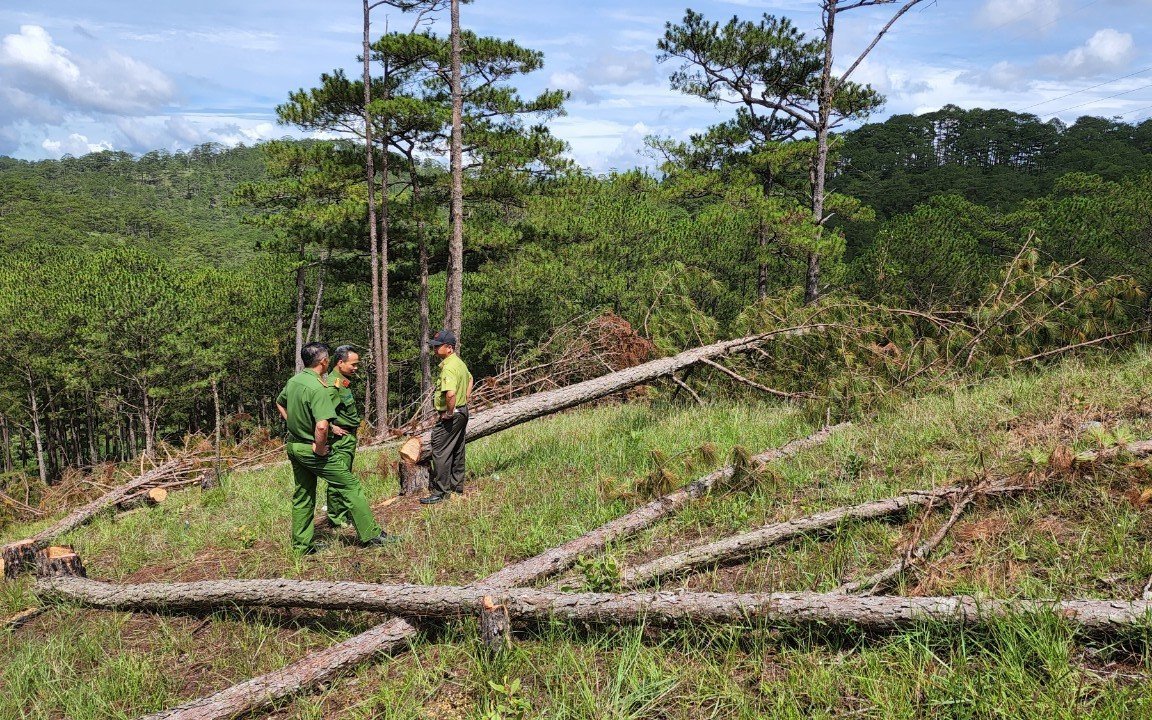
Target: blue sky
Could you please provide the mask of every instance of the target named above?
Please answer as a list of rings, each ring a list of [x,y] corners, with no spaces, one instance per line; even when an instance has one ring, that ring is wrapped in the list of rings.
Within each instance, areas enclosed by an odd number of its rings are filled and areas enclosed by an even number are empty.
[[[33,160],[105,149],[143,152],[153,149],[177,150],[202,142],[247,143],[299,133],[275,122],[274,108],[293,89],[312,86],[323,71],[354,66],[360,40],[361,4],[356,0],[153,1],[127,0],[5,0],[0,8],[0,153]],[[1152,0],[937,0],[923,3],[902,18],[853,78],[871,83],[889,99],[879,118],[896,113],[931,111],[949,102],[965,107],[1002,107],[1070,121],[1083,114],[1118,116],[1133,122],[1152,117]],[[545,68],[519,83],[525,93],[548,87],[570,90],[568,114],[551,122],[553,131],[571,144],[571,154],[579,164],[599,172],[652,163],[642,152],[645,135],[683,137],[727,118],[731,112],[671,91],[667,77],[675,65],[656,63],[656,43],[667,21],[679,21],[689,6],[711,19],[756,18],[766,12],[790,17],[803,30],[814,32],[818,23],[815,0],[631,0],[477,0],[462,9],[463,25],[479,33],[512,38],[545,54]],[[835,48],[839,66],[846,67],[889,17],[891,6],[842,14]],[[380,7],[374,16],[374,32],[407,27],[410,19]]]

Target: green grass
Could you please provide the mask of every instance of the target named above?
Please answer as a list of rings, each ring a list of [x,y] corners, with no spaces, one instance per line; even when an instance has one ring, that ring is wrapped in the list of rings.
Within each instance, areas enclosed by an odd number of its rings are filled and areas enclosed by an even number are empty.
[[[284,718],[741,718],[774,717],[959,718],[1146,717],[1152,715],[1152,664],[1141,636],[1111,646],[1082,640],[1057,618],[1012,618],[978,633],[928,625],[888,637],[763,627],[681,629],[540,627],[517,635],[512,651],[494,659],[480,650],[471,621],[440,628],[405,653],[362,667],[321,692],[293,700],[274,714]],[[582,410],[528,424],[469,445],[470,494],[440,506],[422,509],[406,499],[378,513],[387,530],[404,535],[405,544],[375,553],[341,545],[299,561],[288,551],[288,468],[234,475],[216,493],[178,492],[159,507],[104,517],[66,538],[84,557],[91,577],[129,581],[257,576],[463,584],[594,528],[642,501],[631,493],[654,469],[654,450],[679,482],[724,463],[736,445],[758,452],[813,430],[801,412],[757,403],[672,407],[657,403]],[[1043,461],[1058,443],[1083,449],[1152,433],[1152,356],[1144,350],[1119,359],[1062,365],[903,403],[838,435],[824,445],[773,465],[750,491],[707,497],[606,555],[619,566],[632,564],[684,546],[776,520],[988,474],[1044,473]],[[56,608],[17,630],[0,632],[0,718],[131,717],[229,686],[361,631],[380,619],[363,613],[221,611],[210,616],[167,616]],[[970,593],[996,597],[1137,597],[1152,571],[1148,506],[1137,500],[1152,478],[1140,464],[1116,463],[1071,478],[1053,479],[1025,497],[980,502],[956,527],[924,572],[910,575],[896,591],[920,594]],[[750,591],[826,589],[889,564],[910,536],[914,518],[847,524],[831,535],[810,537],[772,549],[746,564],[665,582],[664,587]],[[27,580],[0,585],[0,607],[8,614],[36,603]],[[395,481],[368,476],[367,490],[375,503],[395,493]],[[711,463],[694,451],[708,442],[717,446]],[[5,528],[4,538],[26,536],[34,526]],[[362,452],[360,470],[376,468],[376,457]],[[927,534],[947,515],[941,510],[928,521]],[[1102,431],[1079,429],[1097,421]]]

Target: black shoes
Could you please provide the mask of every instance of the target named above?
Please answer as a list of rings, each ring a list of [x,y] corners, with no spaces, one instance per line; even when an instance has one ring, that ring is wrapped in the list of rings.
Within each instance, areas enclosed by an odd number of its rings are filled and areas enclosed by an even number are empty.
[[[304,556],[314,555],[321,551],[327,549],[328,545],[322,542],[317,542],[312,545],[298,554]]]
[[[429,505],[441,502],[447,499],[449,495],[442,493],[434,493],[418,500],[422,504]]]
[[[371,539],[361,543],[361,547],[368,548],[376,548],[388,546],[400,541],[395,535],[390,535],[384,532],[381,533],[381,534]]]

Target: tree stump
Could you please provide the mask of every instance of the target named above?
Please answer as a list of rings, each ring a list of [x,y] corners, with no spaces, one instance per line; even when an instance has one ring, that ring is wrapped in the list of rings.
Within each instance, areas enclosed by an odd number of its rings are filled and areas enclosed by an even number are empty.
[[[479,627],[480,638],[489,651],[494,654],[501,653],[511,645],[510,627],[510,618],[506,603],[502,602],[498,603],[490,596],[484,596],[480,604]]]
[[[200,486],[202,491],[207,492],[220,486],[220,476],[215,469],[205,472],[200,481]]]
[[[36,557],[37,549],[33,541],[28,540],[4,546],[0,560],[0,566],[6,579],[14,579],[24,570],[32,566]]]
[[[165,501],[169,492],[163,488],[153,488],[145,492],[131,496],[118,504],[118,507],[123,510],[128,510],[140,507],[156,505]]]
[[[35,566],[35,573],[37,577],[60,577],[67,576],[86,577],[86,571],[79,555],[75,553],[71,547],[59,546],[52,546],[45,549],[36,555]]]
[[[430,476],[430,463],[415,463],[402,458],[399,464],[400,495],[410,495],[421,494],[428,491]]]

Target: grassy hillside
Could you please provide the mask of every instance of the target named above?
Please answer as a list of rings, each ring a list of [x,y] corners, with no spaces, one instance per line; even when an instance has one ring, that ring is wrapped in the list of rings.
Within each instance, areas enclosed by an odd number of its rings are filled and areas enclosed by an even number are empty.
[[[512,651],[493,661],[480,652],[473,622],[429,630],[411,651],[361,668],[320,693],[297,699],[272,715],[283,718],[543,717],[548,718],[852,717],[887,718],[1149,717],[1152,712],[1152,662],[1143,636],[1113,645],[1081,642],[1056,618],[1011,619],[979,633],[930,626],[882,638],[812,630],[799,633],[756,627],[717,630],[571,629],[557,625],[518,634]],[[463,584],[619,516],[639,500],[619,492],[642,481],[652,470],[652,450],[668,456],[667,468],[689,479],[724,461],[735,444],[757,451],[809,433],[814,427],[796,411],[753,404],[679,407],[630,405],[586,410],[536,422],[469,445],[469,493],[442,506],[423,508],[406,498],[377,512],[386,528],[407,538],[403,545],[374,553],[343,544],[299,562],[288,555],[289,471],[284,467],[234,476],[223,490],[177,493],[163,505],[103,519],[66,539],[83,555],[92,578],[128,581],[276,577]],[[769,521],[991,473],[1043,476],[1045,458],[1058,443],[1079,449],[1152,434],[1152,353],[1144,349],[1119,360],[1072,361],[1038,375],[1020,375],[903,404],[813,450],[771,467],[752,492],[706,498],[632,542],[612,548],[607,556],[624,565]],[[229,686],[372,626],[379,617],[363,613],[221,611],[210,616],[113,613],[63,607],[50,610],[16,631],[0,631],[0,718],[131,717]],[[981,501],[956,527],[924,572],[910,575],[898,591],[907,594],[973,593],[993,597],[1137,598],[1152,569],[1145,487],[1152,485],[1143,466],[1120,463],[1072,478],[1055,476],[1022,498]],[[752,591],[830,589],[846,579],[888,565],[918,526],[915,515],[906,522],[867,521],[775,549],[754,561],[663,586]],[[26,580],[0,585],[0,612],[6,616],[37,603]],[[366,454],[360,461],[374,503],[394,493],[394,482],[375,477],[376,458]],[[711,464],[692,452],[708,442],[717,445]],[[4,539],[26,536],[34,526],[3,528]],[[948,513],[939,511],[928,520],[927,535]]]

